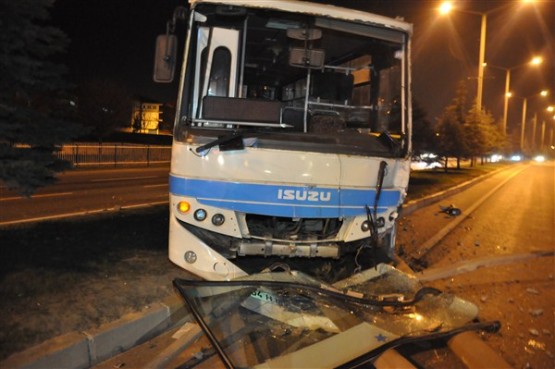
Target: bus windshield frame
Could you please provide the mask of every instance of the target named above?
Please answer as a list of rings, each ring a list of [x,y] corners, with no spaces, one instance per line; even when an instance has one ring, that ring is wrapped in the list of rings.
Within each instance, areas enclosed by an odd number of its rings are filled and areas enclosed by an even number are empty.
[[[410,147],[409,35],[402,31],[368,24],[268,9],[235,7],[200,3],[192,12],[184,65],[185,69],[180,111],[174,133],[175,141],[204,143],[218,137],[232,133],[256,137],[258,147],[265,147],[391,157],[405,157]]]

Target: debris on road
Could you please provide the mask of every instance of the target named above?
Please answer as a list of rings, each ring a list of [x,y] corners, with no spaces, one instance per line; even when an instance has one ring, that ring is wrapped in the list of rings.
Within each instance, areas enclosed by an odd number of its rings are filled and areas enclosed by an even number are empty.
[[[501,328],[499,322],[477,322],[478,307],[449,293],[444,293],[434,288],[425,287],[414,277],[386,264],[378,264],[376,268],[368,269],[331,285],[298,271],[274,272],[265,272],[229,281],[213,281],[177,279],[173,283],[187,303],[193,315],[224,362],[231,363],[230,367],[290,367],[293,359],[297,367],[335,367],[355,359],[362,363],[379,355],[385,347],[390,348],[403,344],[410,344],[477,331],[495,333]],[[325,352],[335,346],[346,348],[337,351],[331,356],[317,356],[314,352]],[[454,343],[450,346],[457,349],[460,345]],[[232,342],[242,342],[233,346]]]
[[[534,317],[535,317],[539,316],[543,314],[543,309],[530,309],[529,312],[530,315]]]
[[[534,336],[539,336],[540,334],[538,330],[536,329],[531,328],[530,330],[529,328],[529,333]]]
[[[462,210],[456,207],[452,204],[449,205],[445,207],[444,206],[440,206],[440,213],[444,213],[450,216],[458,216],[462,214]]]

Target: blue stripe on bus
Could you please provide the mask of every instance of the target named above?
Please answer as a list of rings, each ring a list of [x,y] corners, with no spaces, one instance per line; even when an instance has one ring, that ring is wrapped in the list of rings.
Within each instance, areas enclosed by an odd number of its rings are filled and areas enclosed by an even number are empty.
[[[293,186],[260,184],[206,180],[183,178],[170,175],[169,185],[170,191],[173,195],[192,197],[202,204],[252,214],[289,217],[331,218],[362,215],[366,214],[365,205],[373,208],[376,190],[370,189],[338,189],[309,186]],[[383,190],[378,205],[378,212],[383,212],[389,207],[396,207],[400,200],[400,190]]]

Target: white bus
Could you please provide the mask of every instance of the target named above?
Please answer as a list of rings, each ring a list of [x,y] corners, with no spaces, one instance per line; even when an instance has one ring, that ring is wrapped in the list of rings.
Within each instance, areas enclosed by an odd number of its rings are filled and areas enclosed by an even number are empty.
[[[354,258],[357,266],[375,249],[392,258],[395,245],[396,220],[405,197],[409,178],[411,141],[410,49],[411,25],[396,19],[340,7],[288,0],[191,0],[188,10],[175,11],[173,21],[168,23],[168,33],[158,37],[154,77],[159,83],[173,80],[178,38],[172,34],[176,18],[185,17],[187,26],[171,160],[169,254],[172,262],[202,278],[209,280],[229,280],[249,274],[249,260],[278,257],[283,262],[300,258],[310,264],[311,260]]]

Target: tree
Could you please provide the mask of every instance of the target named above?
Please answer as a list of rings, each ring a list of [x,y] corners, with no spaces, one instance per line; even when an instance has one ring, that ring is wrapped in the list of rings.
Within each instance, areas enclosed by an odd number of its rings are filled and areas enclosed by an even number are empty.
[[[455,97],[452,102],[451,107],[455,116],[456,120],[461,124],[465,123],[464,122],[469,108],[467,99],[468,93],[467,85],[465,80],[462,80],[458,83]]]
[[[509,145],[508,140],[504,132],[500,129],[501,125],[495,123],[493,116],[490,113],[483,110],[477,110],[476,104],[467,110],[466,87],[463,80],[457,88],[456,96],[450,105],[446,107],[439,121],[437,128],[438,133],[437,146],[437,153],[445,158],[445,170],[447,170],[447,161],[449,156],[457,158],[457,168],[460,168],[460,158],[466,157],[471,159],[471,165],[473,166],[477,157],[481,158],[483,163],[485,157],[493,154],[497,151],[502,151],[507,149]]]
[[[437,141],[436,146],[438,155],[444,158],[444,166],[446,173],[448,169],[448,157],[455,157],[457,160],[457,168],[460,169],[460,160],[467,151],[465,143],[463,139],[464,135],[463,130],[463,126],[458,119],[458,115],[454,106],[447,106],[438,123],[437,130]]]
[[[445,108],[443,113],[439,120],[437,127],[437,138],[436,142],[437,150],[437,154],[444,157],[445,171],[447,171],[449,157],[455,157],[457,161],[457,168],[460,169],[460,161],[469,151],[467,142],[465,140],[466,136],[464,133],[463,126],[465,122],[467,113],[467,91],[465,82],[461,81],[458,86],[456,95],[451,104]]]
[[[77,91],[79,119],[85,126],[89,128],[91,133],[99,139],[113,132],[116,128],[124,126],[129,126],[131,114],[131,99],[127,91],[118,84],[109,80],[92,80],[80,85]]]
[[[433,124],[427,119],[425,110],[417,103],[419,102],[413,100],[412,111],[413,135],[412,133],[413,153],[415,155],[420,155],[433,150],[434,134]]]
[[[502,153],[506,154],[510,151],[511,147],[510,137],[505,133],[502,127],[502,122],[500,121],[490,126],[490,132],[489,136],[491,137],[489,141],[489,147],[491,154]]]
[[[465,117],[464,126],[464,131],[463,139],[466,144],[466,156],[471,157],[471,166],[474,166],[475,162],[475,158],[484,155],[488,149],[488,136],[489,132],[488,127],[494,123],[493,119],[490,114],[487,113],[482,110],[478,110],[476,105],[474,105]]]
[[[490,112],[478,111],[474,105],[468,113],[464,125],[465,140],[468,148],[468,156],[471,157],[471,165],[474,165],[476,157],[480,157],[484,163],[484,157],[491,155],[497,151],[501,151],[507,148],[508,144],[507,140],[499,125],[495,121]]]
[[[0,0],[0,24],[2,28],[0,35],[0,130],[0,180],[4,182],[8,188],[18,190],[21,194],[30,195],[39,187],[49,184],[55,180],[55,174],[69,167],[69,163],[56,159],[54,154],[61,144],[68,141],[78,133],[79,127],[67,121],[66,117],[69,104],[62,77],[64,70],[64,66],[51,61],[51,57],[63,51],[69,40],[62,31],[47,24],[49,17],[48,8],[52,6],[54,0]]]

